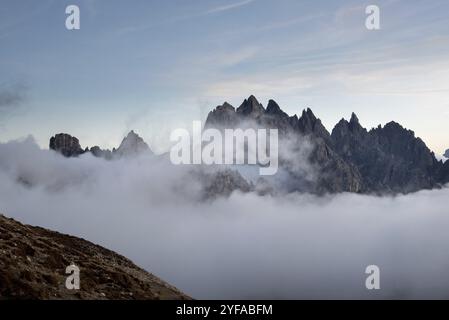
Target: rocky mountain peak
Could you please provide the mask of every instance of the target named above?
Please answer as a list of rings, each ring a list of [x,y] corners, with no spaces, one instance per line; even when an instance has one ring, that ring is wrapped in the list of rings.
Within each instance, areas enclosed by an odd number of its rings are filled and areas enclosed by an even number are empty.
[[[224,110],[235,111],[235,109],[232,105],[227,102],[224,102],[222,106],[218,106],[217,108],[222,108]]]
[[[128,133],[128,134],[122,141],[119,147],[117,148],[116,153],[120,156],[125,156],[136,155],[145,152],[149,152],[151,151],[149,147],[141,137],[132,130]]]
[[[331,138],[329,133],[322,123],[320,119],[316,118],[316,117],[311,109],[307,108],[306,110],[303,110],[302,115],[298,120],[297,126],[300,132],[306,135],[313,134],[325,140],[328,144],[332,144]]]
[[[354,112],[351,114],[350,123],[355,124],[359,124],[359,120],[356,114]]]
[[[449,149],[447,149],[444,154],[444,157],[449,158]]]
[[[60,153],[66,157],[75,157],[84,153],[85,152],[81,147],[78,139],[77,138],[65,133],[56,134],[56,135],[50,139],[49,148]]]
[[[308,108],[303,110],[301,118],[305,120],[304,121],[311,123],[315,123],[317,119],[313,112],[310,108]]]
[[[274,100],[270,99],[267,106],[266,111],[267,114],[279,116],[284,117],[288,117],[288,115],[284,112],[282,110],[279,106]]]
[[[251,95],[251,96],[243,101],[243,102],[236,111],[237,113],[242,115],[247,116],[257,117],[261,115],[265,112],[265,110],[262,105],[258,101],[254,95]]]

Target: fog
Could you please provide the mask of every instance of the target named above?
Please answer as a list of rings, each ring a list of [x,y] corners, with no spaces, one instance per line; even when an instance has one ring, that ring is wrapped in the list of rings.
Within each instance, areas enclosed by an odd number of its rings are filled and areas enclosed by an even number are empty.
[[[213,201],[199,202],[197,196],[203,186],[187,175],[192,166],[174,166],[162,159],[152,156],[124,160],[106,161],[87,154],[75,159],[66,159],[52,151],[40,149],[31,137],[25,140],[0,144],[0,211],[24,223],[40,226],[81,237],[116,251],[195,298],[267,299],[324,298],[449,298],[449,219],[448,204],[449,188],[394,197],[380,197],[346,194],[319,197],[306,194],[295,194],[271,196],[235,192],[228,198],[219,198]],[[365,287],[365,267],[373,264],[380,267],[380,290],[368,291]],[[77,262],[82,268],[82,260]]]

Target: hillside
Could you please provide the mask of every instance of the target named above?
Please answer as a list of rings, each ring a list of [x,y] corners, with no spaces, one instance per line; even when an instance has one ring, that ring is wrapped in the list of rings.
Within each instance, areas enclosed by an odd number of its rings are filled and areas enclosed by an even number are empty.
[[[114,252],[82,239],[37,227],[28,226],[0,215],[0,299],[146,299],[191,299],[165,282],[135,265],[128,259]],[[80,290],[69,290],[65,288],[66,277],[65,270],[72,262],[80,268]]]

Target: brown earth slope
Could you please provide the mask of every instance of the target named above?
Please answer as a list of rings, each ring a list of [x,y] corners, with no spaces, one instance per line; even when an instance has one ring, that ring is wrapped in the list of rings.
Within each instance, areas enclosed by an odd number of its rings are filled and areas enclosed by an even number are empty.
[[[82,239],[37,227],[28,226],[0,215],[0,299],[191,299],[175,288],[137,266],[126,258],[114,252]],[[68,290],[65,285],[66,279],[69,275],[65,275],[66,267],[74,263],[80,270],[80,290]]]

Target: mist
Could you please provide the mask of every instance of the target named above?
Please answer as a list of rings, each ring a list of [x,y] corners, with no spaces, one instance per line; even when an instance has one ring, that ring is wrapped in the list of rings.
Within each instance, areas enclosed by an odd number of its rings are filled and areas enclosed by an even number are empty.
[[[449,239],[448,188],[392,197],[379,197],[346,193],[319,197],[308,194],[283,194],[275,196],[235,192],[229,197],[204,202],[197,199],[203,185],[189,176],[190,166],[174,166],[160,157],[148,156],[112,161],[106,161],[86,154],[78,158],[67,159],[52,151],[40,149],[31,137],[24,140],[0,144],[0,212],[24,223],[40,226],[87,239],[124,255],[142,267],[197,299],[243,299],[352,298],[367,299],[390,298],[402,299],[425,298],[449,298]],[[380,267],[380,290],[368,291],[365,287],[365,267],[373,264]],[[83,261],[75,261],[82,269]]]

